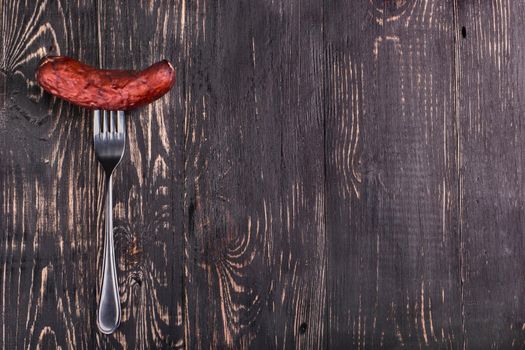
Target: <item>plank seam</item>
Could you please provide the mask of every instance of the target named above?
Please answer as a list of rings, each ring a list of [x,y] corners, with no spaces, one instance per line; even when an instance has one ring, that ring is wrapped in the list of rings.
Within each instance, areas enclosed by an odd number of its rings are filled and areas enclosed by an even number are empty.
[[[464,242],[462,228],[462,200],[461,195],[463,190],[461,172],[461,130],[459,110],[459,97],[460,75],[461,68],[460,63],[460,44],[458,38],[462,31],[459,25],[459,0],[453,0],[454,42],[454,120],[456,131],[456,167],[457,183],[458,219],[459,253],[460,300],[461,320],[461,329],[463,340],[463,349],[467,348],[465,329],[465,313],[464,290]]]

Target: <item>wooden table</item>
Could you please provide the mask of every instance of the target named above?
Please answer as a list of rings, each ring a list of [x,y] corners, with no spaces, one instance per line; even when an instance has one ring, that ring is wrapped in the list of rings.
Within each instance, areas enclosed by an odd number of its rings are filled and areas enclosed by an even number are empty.
[[[13,349],[171,348],[338,349],[361,348],[521,348],[525,346],[525,46],[525,4],[521,1],[489,0],[230,1],[0,0],[0,348]],[[44,54],[64,54],[107,68],[141,68],[165,57],[173,61],[179,80],[169,95],[149,106],[129,114],[127,151],[114,179],[115,226],[123,320],[116,334],[107,337],[97,332],[95,321],[103,243],[103,175],[93,155],[91,113],[45,95],[35,83],[34,70]]]

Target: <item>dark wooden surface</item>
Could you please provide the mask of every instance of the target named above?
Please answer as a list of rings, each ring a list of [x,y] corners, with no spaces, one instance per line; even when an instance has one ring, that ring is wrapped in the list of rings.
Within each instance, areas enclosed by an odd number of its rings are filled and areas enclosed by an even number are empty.
[[[524,162],[525,68],[525,6],[518,0],[472,0],[248,1],[0,0],[0,349],[185,348],[190,349],[243,348],[265,349],[518,348],[525,348]],[[103,176],[92,151],[90,113],[42,93],[35,84],[34,70],[44,54],[65,54],[107,68],[142,68],[165,57],[173,62],[178,74],[176,87],[166,96],[148,107],[129,113],[127,151],[114,179],[115,228],[123,318],[119,331],[108,337],[97,332],[95,323],[103,242]]]

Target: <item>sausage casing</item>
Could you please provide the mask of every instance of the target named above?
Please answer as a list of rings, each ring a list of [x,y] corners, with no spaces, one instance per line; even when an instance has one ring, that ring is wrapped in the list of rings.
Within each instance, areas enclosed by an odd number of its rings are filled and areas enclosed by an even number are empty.
[[[159,98],[168,92],[175,82],[176,73],[172,65],[166,60],[160,61],[141,71],[125,70],[106,70],[98,69],[66,56],[47,56],[41,62],[36,73],[37,82],[49,93],[80,106],[92,109],[117,110],[130,110],[147,104]]]

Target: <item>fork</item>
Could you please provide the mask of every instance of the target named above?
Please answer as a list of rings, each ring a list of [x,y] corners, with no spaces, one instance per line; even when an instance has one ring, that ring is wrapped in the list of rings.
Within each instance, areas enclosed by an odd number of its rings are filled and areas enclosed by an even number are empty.
[[[105,186],[105,232],[103,262],[103,277],[100,296],[97,320],[97,324],[100,331],[105,334],[112,334],[120,324],[121,310],[116,267],[113,234],[113,214],[112,191],[112,174],[114,170],[120,162],[125,150],[125,141],[126,135],[125,116],[123,111],[117,111],[95,110],[93,117],[94,149],[96,157],[104,169],[106,177]]]

